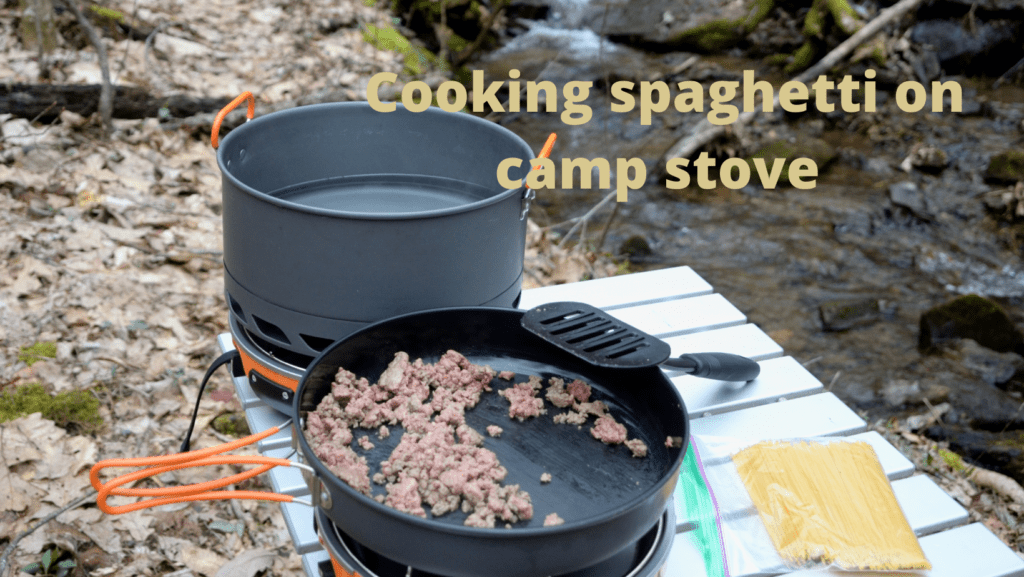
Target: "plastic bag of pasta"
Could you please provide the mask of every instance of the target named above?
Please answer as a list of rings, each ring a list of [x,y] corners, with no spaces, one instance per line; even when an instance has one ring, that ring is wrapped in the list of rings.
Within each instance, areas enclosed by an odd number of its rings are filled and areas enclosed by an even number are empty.
[[[690,553],[702,557],[707,577],[784,572],[799,569],[835,568],[844,570],[917,572],[932,568],[896,499],[872,446],[864,442],[837,438],[790,439],[752,444],[734,439],[692,436],[676,491],[677,524],[687,532],[679,536]]]

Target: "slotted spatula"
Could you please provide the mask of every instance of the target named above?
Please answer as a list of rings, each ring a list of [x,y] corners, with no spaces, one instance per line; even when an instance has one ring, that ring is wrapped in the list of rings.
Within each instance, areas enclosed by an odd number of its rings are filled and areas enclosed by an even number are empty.
[[[613,368],[638,368],[657,365],[681,370],[694,376],[726,381],[751,381],[759,375],[760,368],[757,363],[745,357],[727,353],[691,353],[670,359],[671,347],[663,341],[618,320],[597,308],[579,302],[558,302],[538,306],[526,312],[520,323],[525,329],[564,350],[597,366]]]

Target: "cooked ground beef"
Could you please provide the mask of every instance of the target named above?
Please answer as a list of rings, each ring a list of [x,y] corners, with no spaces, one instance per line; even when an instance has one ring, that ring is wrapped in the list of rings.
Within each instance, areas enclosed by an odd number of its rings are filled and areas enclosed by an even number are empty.
[[[589,400],[591,393],[591,387],[579,379],[576,379],[567,386],[567,390],[575,399],[578,403],[585,403]]]
[[[425,364],[419,359],[411,363],[407,354],[398,353],[375,385],[340,368],[330,392],[307,419],[307,430],[313,449],[329,469],[356,489],[370,496],[369,468],[364,457],[357,456],[351,447],[353,427],[376,429],[381,439],[390,435],[385,424],[401,424],[404,430],[398,445],[373,478],[374,483],[385,485],[386,493],[373,498],[400,511],[426,518],[426,505],[433,516],[439,516],[461,508],[470,514],[465,523],[472,526],[494,527],[497,518],[512,523],[533,518],[530,496],[516,485],[500,486],[507,473],[493,452],[482,448],[483,436],[465,423],[465,410],[474,407],[496,374],[490,367],[474,365],[458,352],[449,351],[435,364]],[[357,442],[364,450],[374,447],[365,434]],[[531,391],[540,385],[532,380],[524,386]]]
[[[562,379],[552,376],[549,380],[549,386],[545,394],[547,400],[557,407],[562,408],[570,406],[574,399],[573,395],[565,390],[564,383]]]
[[[625,442],[627,438],[627,432],[625,427],[617,422],[608,414],[597,419],[594,426],[591,430],[591,435],[607,444],[620,444]]]
[[[516,384],[511,387],[497,393],[505,398],[510,402],[509,417],[518,419],[520,421],[546,413],[544,406],[544,400],[535,396],[540,387],[539,377],[535,382],[532,376],[529,382]]]
[[[555,526],[564,524],[565,521],[556,513],[551,513],[545,517],[544,521],[543,526]]]
[[[625,442],[626,447],[630,449],[633,457],[638,458],[642,458],[646,456],[648,451],[647,445],[641,439],[630,439]]]
[[[510,381],[516,374],[510,371],[496,372],[489,367],[475,365],[456,351],[447,351],[435,365],[411,360],[405,352],[398,353],[374,385],[346,370],[339,369],[330,391],[307,418],[307,435],[314,452],[334,474],[360,492],[371,496],[369,466],[353,449],[353,428],[375,429],[380,440],[390,437],[389,425],[402,425],[403,431],[397,447],[372,478],[374,483],[385,486],[386,494],[373,497],[377,500],[400,511],[426,518],[427,507],[432,515],[439,516],[460,509],[468,514],[465,525],[493,528],[499,520],[507,524],[533,518],[531,497],[517,485],[500,485],[508,473],[493,452],[483,447],[483,436],[465,423],[465,412],[473,408],[496,376]],[[577,379],[566,385],[562,379],[551,377],[545,396],[554,406],[571,409],[554,416],[554,422],[582,425],[593,415],[597,417],[590,434],[607,444],[626,444],[636,458],[647,455],[647,447],[640,439],[626,440],[626,429],[609,415],[606,403],[590,400],[592,387]],[[527,382],[517,383],[499,392],[509,403],[509,417],[520,421],[546,413],[544,399],[536,396],[543,387],[542,378],[532,375]],[[362,435],[355,444],[368,451],[375,447],[367,435]],[[556,513],[546,516],[544,526],[564,523]],[[493,438],[502,434],[502,428],[491,424],[486,431]],[[549,484],[552,475],[543,472],[540,482]]]
[[[588,420],[588,414],[574,411],[568,411],[554,416],[553,421],[557,424],[567,424],[582,425]]]

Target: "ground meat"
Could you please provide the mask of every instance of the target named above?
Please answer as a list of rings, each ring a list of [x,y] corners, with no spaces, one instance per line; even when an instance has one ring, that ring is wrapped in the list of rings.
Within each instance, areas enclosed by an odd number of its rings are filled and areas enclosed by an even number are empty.
[[[574,411],[568,411],[554,416],[553,421],[557,424],[568,424],[581,425],[586,422],[588,418],[587,414]]]
[[[641,439],[630,439],[625,442],[626,447],[630,449],[633,457],[638,458],[642,458],[646,456],[648,451],[647,445]]]
[[[606,415],[608,410],[607,405],[601,401],[594,401],[592,402],[582,402],[574,405],[574,409],[580,412],[590,414],[599,417]]]
[[[374,449],[374,444],[370,440],[368,436],[364,435],[358,439],[358,443],[363,449],[368,451]]]
[[[490,425],[486,427],[487,434],[492,437],[499,437],[503,431],[501,427],[494,425]]]
[[[544,521],[543,526],[555,526],[564,524],[565,521],[556,513],[551,513],[545,517]]]
[[[379,430],[378,433],[378,438],[383,440],[389,437],[390,433],[389,429],[385,426],[382,425]]]
[[[573,381],[566,387],[568,392],[574,397],[577,402],[584,403],[589,400],[591,393],[591,387],[579,379]]]
[[[497,377],[504,380],[511,381],[515,376],[515,372],[511,371],[502,371],[498,373]]]
[[[543,483],[550,483],[553,477],[549,474],[551,473],[544,472],[540,477],[540,482]]]
[[[498,392],[510,402],[509,417],[518,419],[520,421],[546,413],[544,406],[544,400],[535,396],[541,385],[539,379],[535,383],[532,376],[528,383],[518,383],[507,389]]]
[[[607,444],[620,444],[625,442],[627,437],[627,432],[625,427],[617,422],[609,415],[599,417],[591,431],[592,436],[601,441]]]
[[[552,376],[549,380],[549,386],[545,394],[546,399],[556,407],[563,408],[570,406],[573,401],[573,395],[565,390],[563,380]]]

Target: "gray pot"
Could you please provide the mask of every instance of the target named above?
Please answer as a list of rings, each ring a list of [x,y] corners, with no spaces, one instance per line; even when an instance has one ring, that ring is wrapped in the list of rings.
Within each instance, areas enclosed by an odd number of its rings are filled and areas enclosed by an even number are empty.
[[[307,106],[269,114],[236,128],[221,141],[217,156],[222,174],[225,289],[232,313],[246,330],[274,346],[311,359],[333,342],[371,322],[419,310],[459,306],[515,306],[520,295],[525,244],[526,188],[505,190],[497,183],[497,167],[504,158],[521,158],[521,167],[509,171],[510,179],[524,178],[534,154],[525,142],[507,129],[467,114],[445,112],[435,108],[415,114],[399,106],[395,112],[379,113],[363,102]]]

